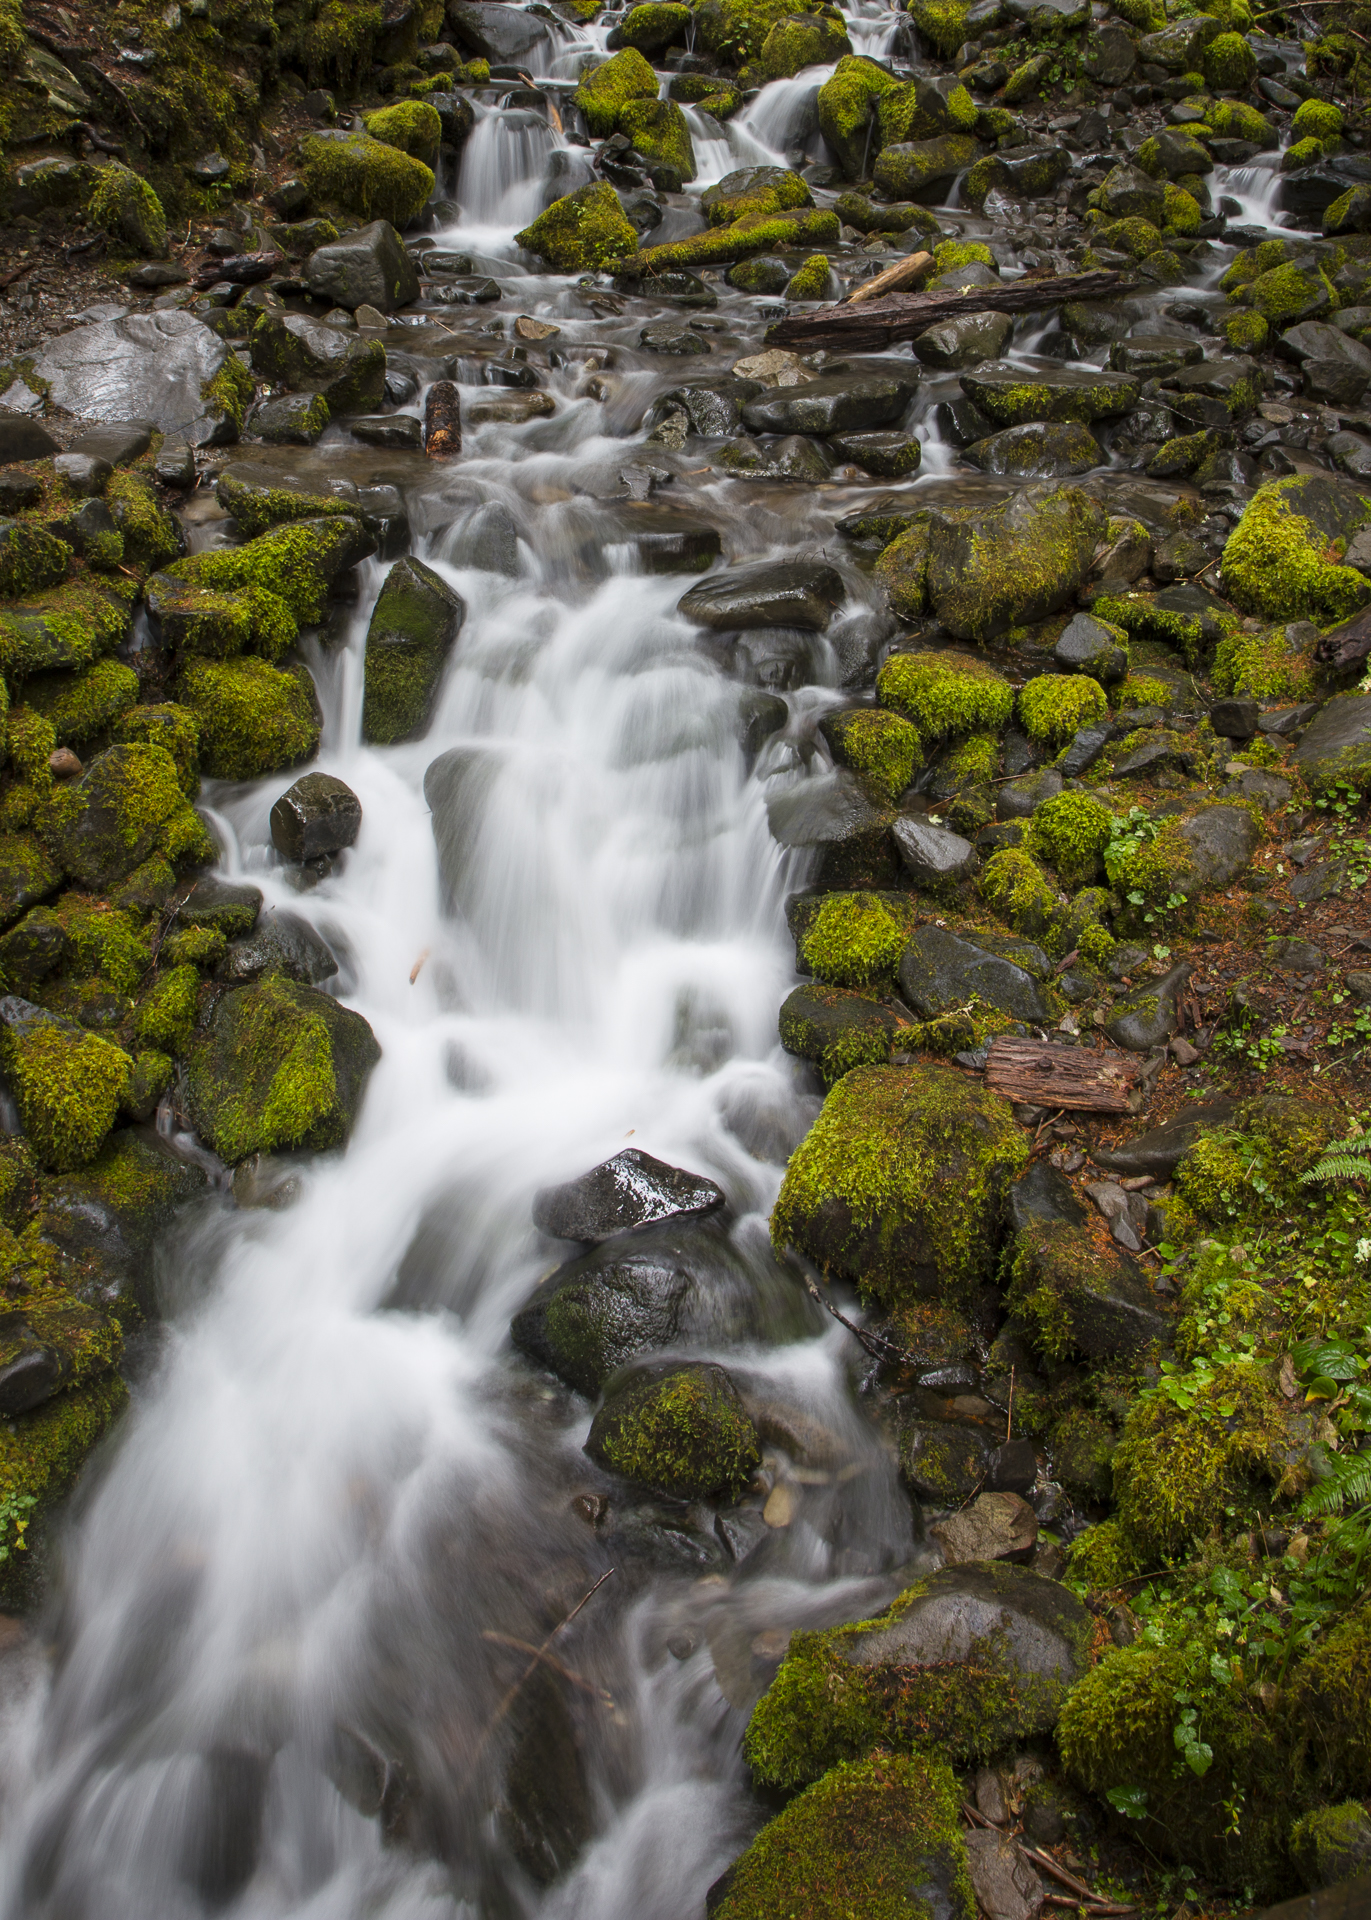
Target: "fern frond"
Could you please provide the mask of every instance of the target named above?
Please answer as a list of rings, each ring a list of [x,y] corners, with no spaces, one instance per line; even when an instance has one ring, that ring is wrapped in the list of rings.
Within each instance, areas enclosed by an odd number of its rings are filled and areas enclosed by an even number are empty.
[[[1336,1456],[1330,1473],[1316,1484],[1305,1497],[1300,1511],[1309,1518],[1343,1512],[1348,1506],[1357,1507],[1371,1502],[1371,1452]]]
[[[1371,1177],[1371,1132],[1330,1144],[1324,1151],[1318,1163],[1299,1177],[1301,1184],[1325,1184],[1340,1180],[1356,1180]]]

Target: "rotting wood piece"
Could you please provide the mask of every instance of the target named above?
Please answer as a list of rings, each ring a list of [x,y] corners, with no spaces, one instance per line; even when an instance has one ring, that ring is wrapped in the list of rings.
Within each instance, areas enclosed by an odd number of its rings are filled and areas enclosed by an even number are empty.
[[[843,304],[852,306],[908,286],[931,264],[933,256],[925,250],[913,254],[877,274],[851,291]]]
[[[1011,1036],[999,1036],[991,1044],[985,1071],[985,1086],[1017,1102],[1061,1109],[1122,1113],[1131,1111],[1129,1096],[1140,1076],[1137,1063],[1116,1053],[1077,1048]]]
[[[431,385],[426,398],[424,420],[424,448],[429,458],[440,459],[454,457],[462,451],[462,438],[459,389],[453,381],[443,380]]]
[[[766,346],[811,349],[829,346],[877,350],[897,340],[911,338],[942,321],[981,311],[1025,312],[1050,307],[1069,300],[1097,299],[1129,291],[1137,283],[1112,269],[1078,274],[1029,276],[1003,285],[970,289],[964,293],[933,292],[899,295],[862,305],[832,305],[808,314],[790,316],[771,325],[765,336]]]

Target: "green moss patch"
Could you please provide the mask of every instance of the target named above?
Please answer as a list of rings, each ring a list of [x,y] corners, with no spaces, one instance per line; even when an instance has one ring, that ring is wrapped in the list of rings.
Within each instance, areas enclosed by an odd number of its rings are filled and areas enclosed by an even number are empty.
[[[594,1418],[585,1450],[602,1464],[661,1493],[684,1499],[737,1496],[761,1462],[755,1429],[727,1372],[715,1365],[695,1364],[680,1366],[650,1365],[639,1369],[615,1389]]]

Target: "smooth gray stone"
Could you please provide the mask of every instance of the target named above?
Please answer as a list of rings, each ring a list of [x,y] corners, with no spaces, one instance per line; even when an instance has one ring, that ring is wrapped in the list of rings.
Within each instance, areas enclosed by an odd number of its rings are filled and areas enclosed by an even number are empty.
[[[150,421],[165,434],[175,434],[194,446],[231,444],[238,437],[235,424],[203,399],[203,390],[222,369],[231,348],[197,318],[183,311],[137,314],[80,328],[52,339],[35,360],[35,375],[48,382],[50,402],[82,418],[109,422]]]
[[[965,1005],[974,996],[1017,1019],[1039,1023],[1048,1017],[1047,1005],[1037,981],[1025,969],[942,928],[926,925],[916,930],[903,954],[897,974],[902,994],[922,1019],[930,1019]]]
[[[1125,998],[1115,1003],[1115,1012],[1104,1030],[1117,1045],[1131,1051],[1147,1052],[1172,1038],[1179,1026],[1178,1001],[1194,970],[1189,962],[1179,962],[1159,978],[1142,983]]]
[[[318,986],[338,973],[338,963],[331,948],[307,921],[289,911],[275,908],[262,915],[251,934],[231,941],[217,971],[217,977],[235,986],[251,982],[267,972],[282,972],[308,986]]]
[[[825,631],[845,595],[842,580],[836,570],[821,560],[784,560],[728,569],[709,576],[685,594],[677,606],[682,617],[715,631],[738,631],[772,627],[799,628],[810,631]]]
[[[570,1183],[538,1191],[533,1202],[533,1223],[540,1231],[555,1237],[595,1244],[622,1233],[670,1220],[710,1213],[725,1204],[725,1193],[712,1179],[680,1169],[637,1149],[626,1149]]]
[[[905,869],[917,885],[936,886],[966,878],[979,864],[974,846],[961,835],[912,816],[901,816],[892,826],[892,836]]]

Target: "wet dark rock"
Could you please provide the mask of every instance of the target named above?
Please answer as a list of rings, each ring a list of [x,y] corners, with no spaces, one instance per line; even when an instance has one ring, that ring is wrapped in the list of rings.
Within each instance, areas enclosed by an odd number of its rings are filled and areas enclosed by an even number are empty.
[[[916,887],[934,889],[962,880],[974,871],[978,863],[975,847],[960,835],[913,816],[903,816],[894,823],[892,835],[903,865]]]
[[[771,833],[782,847],[807,850],[813,861],[812,884],[826,889],[851,885],[884,887],[896,884],[900,869],[889,829],[895,816],[892,811],[875,807],[853,775],[839,771],[827,779],[815,779],[768,797],[767,808]]]
[[[205,394],[227,361],[231,348],[208,327],[189,313],[172,311],[138,314],[74,329],[51,339],[34,361],[34,377],[45,382],[51,402],[82,419],[121,422],[136,419],[153,423],[163,433],[176,434],[192,446],[232,444],[238,437],[233,416]],[[7,451],[0,435],[0,458],[36,457]]]
[[[1009,1190],[1009,1220],[1014,1233],[1020,1233],[1035,1223],[1081,1224],[1086,1219],[1086,1213],[1069,1181],[1044,1158],[1034,1161]]]
[[[1025,773],[1001,786],[997,792],[996,811],[1001,820],[1010,821],[1028,819],[1043,801],[1054,797],[1063,790],[1063,776],[1056,768],[1048,767]]]
[[[965,450],[966,457],[985,473],[1022,478],[1047,478],[1087,472],[1105,463],[1102,451],[1087,427],[1073,423],[1032,422],[1006,429],[970,444]]]
[[[902,417],[916,389],[916,381],[894,371],[888,374],[829,373],[795,387],[774,389],[746,403],[741,413],[746,427],[758,433],[827,435],[846,432],[859,432],[891,425]]]
[[[1316,713],[1301,738],[1296,753],[1296,763],[1311,791],[1318,796],[1342,780],[1364,791],[1371,780],[1371,694],[1348,694],[1331,699]]]
[[[878,478],[899,479],[917,471],[921,463],[922,445],[916,435],[894,429],[832,435],[828,445],[840,458],[851,461]]]
[[[1210,725],[1217,736],[1240,742],[1253,738],[1258,730],[1259,706],[1257,700],[1238,697],[1226,697],[1215,701],[1209,712]]]
[[[900,989],[907,1003],[924,1019],[931,1019],[967,1005],[975,998],[1018,1019],[1039,1022],[1048,1018],[1048,1008],[1037,981],[1022,967],[943,928],[926,925],[915,931],[901,959],[898,972]]]
[[[387,746],[422,733],[431,717],[445,665],[465,618],[465,602],[434,570],[418,560],[407,558],[396,561],[386,578],[369,623],[364,664],[363,738]]]
[[[679,356],[707,354],[711,351],[709,343],[700,332],[674,322],[657,322],[644,327],[639,334],[639,343],[645,350],[656,353]]]
[[[681,382],[657,399],[652,410],[654,421],[675,407],[685,411],[689,418],[692,430],[703,437],[719,438],[735,433],[740,425],[743,405],[764,391],[759,381],[722,373]]]
[[[798,484],[816,485],[828,480],[832,457],[815,440],[799,435],[760,442],[750,439],[728,443],[714,456],[714,464],[735,477]]]
[[[619,1234],[664,1221],[710,1213],[725,1203],[724,1191],[710,1179],[669,1165],[637,1149],[626,1149],[571,1183],[539,1191],[533,1202],[533,1222],[539,1230],[552,1236],[596,1244]]]
[[[787,1052],[813,1062],[825,1084],[832,1084],[856,1062],[879,1062],[886,1059],[909,1024],[902,1013],[862,993],[820,984],[796,987],[782,1004],[778,1023],[782,1044]]]
[[[1132,36],[1122,27],[1114,24],[1103,25],[1090,39],[1083,63],[1086,73],[1098,86],[1115,87],[1127,84],[1137,64],[1137,49]]]
[[[1073,1349],[1092,1359],[1139,1352],[1165,1337],[1166,1321],[1158,1309],[1147,1273],[1133,1257],[1111,1241],[1098,1243],[1085,1224],[1046,1221],[1027,1224],[1017,1235],[1015,1270],[1008,1298],[1012,1311],[1040,1331],[1053,1354]]]
[[[252,933],[232,940],[217,970],[217,978],[234,985],[250,983],[268,972],[281,972],[307,986],[319,986],[338,973],[338,963],[329,945],[305,919],[286,910],[274,908],[260,917]]]
[[[1169,1178],[1204,1128],[1221,1126],[1230,1122],[1238,1104],[1228,1099],[1218,1099],[1186,1108],[1159,1127],[1151,1129],[1116,1149],[1097,1148],[1090,1156],[1096,1165],[1124,1176],[1150,1176],[1161,1179]]]
[[[970,1498],[987,1479],[992,1448],[986,1434],[975,1425],[914,1418],[901,1422],[899,1437],[900,1470],[911,1491],[921,1502],[938,1508],[957,1507]]]
[[[602,1466],[665,1495],[689,1500],[739,1494],[761,1461],[756,1434],[733,1380],[723,1368],[711,1363],[648,1362],[616,1377],[593,1420],[584,1450]]]
[[[231,882],[212,875],[199,878],[177,909],[177,923],[187,926],[206,927],[222,933],[229,939],[249,933],[255,925],[263,904],[263,896],[259,888],[249,883]]]
[[[1180,1028],[1179,1000],[1194,970],[1188,962],[1179,962],[1159,978],[1145,982],[1115,1004],[1114,1012],[1105,1029],[1108,1036],[1117,1045],[1131,1051],[1144,1052],[1165,1044]]]
[[[1064,368],[1035,368],[1030,375],[1011,362],[992,362],[960,375],[962,388],[969,399],[1005,427],[1033,420],[1090,422],[1128,412],[1139,400],[1139,381],[1131,375]]]
[[[1088,614],[1075,615],[1063,632],[1053,652],[1054,663],[1065,673],[1089,675],[1107,687],[1124,679],[1128,670],[1129,656],[1125,645],[1121,644],[1116,631]]]
[[[362,819],[361,802],[349,786],[337,777],[316,770],[301,777],[272,806],[269,826],[275,848],[288,863],[300,864],[340,852],[355,843]]]
[[[380,343],[295,312],[264,312],[255,323],[249,340],[253,368],[272,384],[321,392],[332,412],[366,412],[382,403],[387,358]]]
[[[595,1815],[585,1769],[582,1743],[569,1700],[570,1684],[544,1665],[520,1686],[510,1716],[514,1742],[504,1773],[504,1800],[499,1813],[500,1830],[516,1859],[535,1883],[546,1887],[571,1868],[595,1830]]]
[[[1175,889],[1191,897],[1199,892],[1229,887],[1249,866],[1261,838],[1260,830],[1245,807],[1209,806],[1182,823],[1180,835],[1190,851],[1187,867],[1176,876]]]
[[[535,13],[510,8],[499,0],[453,0],[447,17],[460,43],[495,66],[526,66],[529,55],[549,39],[547,23]]]
[[[208,1179],[201,1166],[174,1155],[152,1129],[120,1129],[111,1134],[98,1155],[82,1169],[45,1183],[41,1211],[41,1230],[73,1265],[73,1290],[88,1303],[113,1313],[125,1325],[157,1315],[153,1259],[157,1244],[182,1206],[208,1191]]]
[[[517,526],[508,507],[502,501],[488,501],[479,507],[452,541],[448,552],[452,564],[461,567],[471,567],[513,578],[519,575]]]
[[[0,461],[21,461],[42,459],[61,451],[61,444],[40,421],[8,408],[0,407]]]
[[[320,408],[317,395],[309,394],[287,394],[260,401],[249,416],[248,431],[251,436],[272,444],[310,446],[317,441],[327,424],[327,407]]]
[[[423,444],[422,426],[417,416],[404,414],[357,415],[348,420],[348,431],[356,439],[368,445],[384,448],[419,451]]]
[[[1012,335],[1013,323],[1011,316],[990,312],[963,315],[931,327],[914,339],[913,348],[915,356],[926,365],[943,370],[960,370],[1000,356]]]
[[[844,597],[843,581],[835,569],[821,561],[789,560],[731,569],[710,576],[688,592],[679,603],[678,611],[687,619],[718,632],[777,627],[824,631]]]

